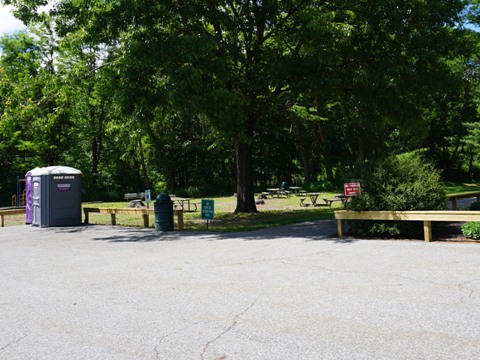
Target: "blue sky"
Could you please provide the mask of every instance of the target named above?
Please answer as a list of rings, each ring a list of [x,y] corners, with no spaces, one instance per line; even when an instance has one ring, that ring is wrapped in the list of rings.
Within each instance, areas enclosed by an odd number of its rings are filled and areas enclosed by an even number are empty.
[[[9,33],[13,33],[25,29],[24,24],[20,21],[14,18],[13,14],[11,12],[11,6],[0,5],[0,36]],[[479,26],[467,26],[477,31],[480,31]],[[47,8],[52,7],[48,6]]]
[[[25,29],[25,27],[22,22],[14,18],[14,17],[11,13],[11,7],[2,5],[0,5],[0,35],[3,35],[7,33],[12,33],[20,30]]]

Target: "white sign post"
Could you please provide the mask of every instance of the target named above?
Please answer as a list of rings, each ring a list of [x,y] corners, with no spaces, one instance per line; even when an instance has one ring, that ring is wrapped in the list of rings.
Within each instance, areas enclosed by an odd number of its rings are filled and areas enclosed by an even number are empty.
[[[147,205],[147,209],[149,208],[149,204],[151,201],[151,190],[145,190],[145,201]]]

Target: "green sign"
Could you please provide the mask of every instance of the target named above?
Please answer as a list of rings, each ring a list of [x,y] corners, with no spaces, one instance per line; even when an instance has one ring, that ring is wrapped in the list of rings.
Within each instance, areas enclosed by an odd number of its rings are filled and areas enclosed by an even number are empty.
[[[209,220],[213,220],[214,218],[214,200],[210,200],[202,199],[201,204],[201,218],[204,219]]]

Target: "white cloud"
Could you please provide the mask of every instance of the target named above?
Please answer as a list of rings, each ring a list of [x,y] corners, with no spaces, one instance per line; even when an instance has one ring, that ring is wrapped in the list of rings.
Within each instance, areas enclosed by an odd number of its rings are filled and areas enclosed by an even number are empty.
[[[26,29],[25,25],[19,20],[15,18],[11,12],[12,7],[10,6],[0,5],[0,35],[4,35],[8,33],[13,33],[22,30]]]

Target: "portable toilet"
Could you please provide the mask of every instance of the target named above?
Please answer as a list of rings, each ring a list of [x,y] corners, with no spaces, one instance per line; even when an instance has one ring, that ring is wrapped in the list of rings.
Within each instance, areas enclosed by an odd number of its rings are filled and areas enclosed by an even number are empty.
[[[81,225],[81,171],[70,167],[60,166],[51,166],[49,167],[41,168],[33,172],[32,177],[32,225],[42,227],[65,226]]]
[[[26,224],[31,224],[32,222],[32,199],[33,193],[32,176],[41,169],[37,167],[37,168],[31,170],[26,173],[25,178],[25,190],[26,196],[25,200],[26,210]]]

